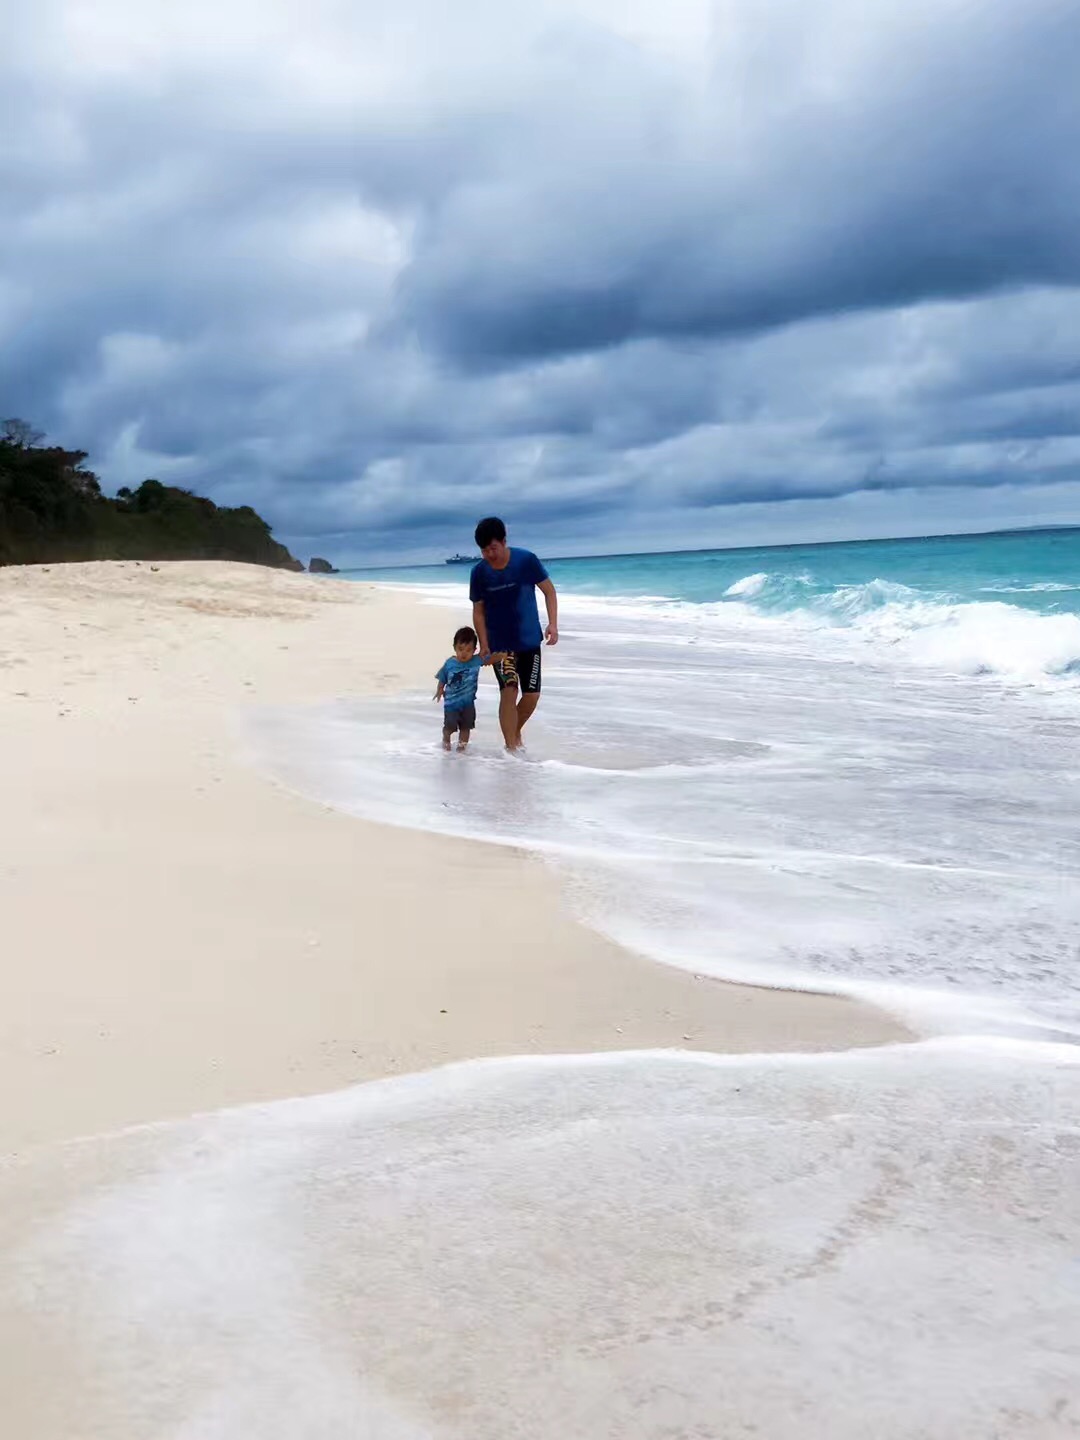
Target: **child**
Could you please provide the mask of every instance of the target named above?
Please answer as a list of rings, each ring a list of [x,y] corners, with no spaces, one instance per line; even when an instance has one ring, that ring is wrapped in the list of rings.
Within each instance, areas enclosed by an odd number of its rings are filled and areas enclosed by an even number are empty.
[[[436,675],[438,685],[432,700],[444,702],[443,749],[450,752],[452,735],[458,733],[458,751],[463,752],[467,748],[471,732],[476,723],[475,700],[480,670],[483,666],[501,660],[502,654],[489,655],[486,659],[476,654],[478,638],[474,630],[467,626],[459,629],[454,635],[454,655],[446,660]]]

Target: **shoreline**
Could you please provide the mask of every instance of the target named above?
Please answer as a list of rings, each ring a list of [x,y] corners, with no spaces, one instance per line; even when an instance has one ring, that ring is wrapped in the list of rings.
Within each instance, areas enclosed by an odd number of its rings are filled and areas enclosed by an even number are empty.
[[[831,1050],[911,1039],[902,1023],[853,999],[704,979],[624,950],[573,919],[543,864],[520,851],[362,821],[296,795],[246,765],[236,749],[232,716],[246,704],[297,705],[425,685],[446,645],[447,612],[393,590],[220,562],[100,563],[0,569],[0,777],[6,800],[0,831],[0,887],[10,939],[0,974],[0,1153],[240,1104],[312,1094],[469,1058],[624,1049]],[[445,921],[481,881],[494,910],[530,918],[501,950],[481,916],[458,938]]]

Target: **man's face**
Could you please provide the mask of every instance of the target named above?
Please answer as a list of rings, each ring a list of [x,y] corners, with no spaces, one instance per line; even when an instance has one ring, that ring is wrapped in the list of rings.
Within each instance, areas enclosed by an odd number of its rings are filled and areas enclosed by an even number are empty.
[[[498,570],[505,568],[509,557],[509,548],[505,539],[491,541],[481,549],[481,556],[494,568]]]

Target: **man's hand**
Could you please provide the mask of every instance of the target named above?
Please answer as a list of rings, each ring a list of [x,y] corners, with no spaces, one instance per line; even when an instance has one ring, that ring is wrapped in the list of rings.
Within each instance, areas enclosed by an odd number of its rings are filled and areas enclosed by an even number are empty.
[[[544,596],[547,614],[547,625],[544,633],[546,642],[550,646],[556,645],[559,639],[558,630],[558,602],[555,587],[550,578],[545,578],[537,587]]]

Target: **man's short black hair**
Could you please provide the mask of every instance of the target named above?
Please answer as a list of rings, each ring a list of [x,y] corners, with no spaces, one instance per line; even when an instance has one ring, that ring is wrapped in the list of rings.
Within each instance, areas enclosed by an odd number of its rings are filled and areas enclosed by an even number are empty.
[[[478,637],[474,629],[468,626],[463,626],[456,631],[453,642],[455,647],[461,643],[469,643],[475,646],[478,644]]]
[[[474,537],[477,545],[481,550],[493,541],[505,541],[507,531],[504,523],[499,517],[488,517],[483,519],[477,524]]]

